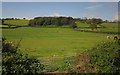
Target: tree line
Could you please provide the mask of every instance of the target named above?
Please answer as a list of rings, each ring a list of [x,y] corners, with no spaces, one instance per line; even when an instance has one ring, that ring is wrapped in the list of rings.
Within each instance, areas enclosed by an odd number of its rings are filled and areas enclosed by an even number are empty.
[[[114,23],[116,22],[112,22],[107,20],[103,21],[101,18],[92,18],[90,19],[86,17],[84,18],[79,18],[67,17],[62,16],[58,17],[36,17],[33,19],[29,20],[28,26],[32,26],[32,27],[36,26],[40,26],[49,27],[49,25],[55,25],[52,27],[59,27],[65,25],[69,25],[69,27],[73,28],[77,28],[77,26],[75,22],[77,21],[82,23],[89,24],[89,28],[93,29],[91,30],[97,29],[98,25],[102,26],[100,25],[103,23]],[[3,18],[5,19],[0,19],[1,22],[4,26],[4,21],[7,20],[25,20],[26,18],[21,19],[13,18]]]
[[[74,18],[70,17],[64,17],[60,16],[62,17],[35,17],[34,19],[30,20],[28,25],[31,26],[43,26],[54,25],[58,26],[69,25],[76,25],[75,22]]]
[[[89,24],[89,26],[92,30],[97,29],[97,26],[103,24],[101,23],[106,23],[106,21],[103,21],[103,20],[99,18],[95,18],[89,19],[86,17],[82,19],[80,18],[76,18],[75,20],[82,23]]]
[[[97,24],[98,25],[104,22],[102,19],[98,18],[94,18],[90,19],[85,18],[81,19],[83,18],[79,18],[65,17],[61,16],[59,17],[35,17],[35,18],[30,20],[28,24],[28,26],[42,26],[46,27],[50,25],[55,25],[55,27],[59,27],[65,25],[69,25],[69,27],[73,28],[77,28],[77,26],[75,22],[77,21],[82,23],[89,24],[89,27],[93,30],[97,28]],[[2,24],[4,24],[4,21],[7,20],[17,20],[14,18],[4,18],[6,19],[2,19]],[[24,18],[23,18],[24,20],[26,19]]]
[[[77,26],[75,22],[77,21],[82,23],[89,24],[89,26],[92,30],[97,29],[97,25],[99,25],[104,22],[102,19],[98,18],[94,18],[90,19],[85,18],[81,19],[83,18],[75,18],[69,17],[65,17],[59,16],[61,17],[35,17],[34,19],[30,20],[28,25],[31,26],[45,26],[52,25],[61,26],[66,25],[70,25],[71,28],[77,28]]]

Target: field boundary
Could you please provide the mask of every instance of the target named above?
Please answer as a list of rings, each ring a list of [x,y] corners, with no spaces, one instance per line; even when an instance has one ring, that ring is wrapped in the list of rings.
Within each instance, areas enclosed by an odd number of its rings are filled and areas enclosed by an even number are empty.
[[[77,30],[75,31],[86,32],[98,33],[111,34],[118,34],[119,36],[120,32],[105,32],[95,31],[83,30]],[[32,27],[30,26],[22,26],[10,25],[12,26],[16,26],[14,27],[0,27],[0,28],[7,29],[13,29],[23,27]],[[72,28],[70,27],[39,27],[42,28]],[[89,29],[91,27],[77,27],[80,28],[84,28]],[[99,28],[107,28],[105,27],[96,27]],[[5,25],[9,25],[7,24],[2,24]]]
[[[75,31],[87,32],[97,33],[101,33],[110,34],[120,34],[119,32],[103,32],[95,31],[83,30],[77,30]]]

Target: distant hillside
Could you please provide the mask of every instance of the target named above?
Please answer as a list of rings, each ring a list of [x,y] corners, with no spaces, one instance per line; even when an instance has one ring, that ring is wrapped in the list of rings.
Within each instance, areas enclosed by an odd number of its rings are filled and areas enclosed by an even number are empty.
[[[18,26],[27,26],[29,22],[29,20],[4,20],[4,24],[6,24]]]
[[[118,23],[104,23],[100,25],[107,27],[108,28],[118,28]]]
[[[102,31],[105,32],[103,31],[108,32],[118,32],[119,26],[118,28],[118,23],[104,23],[102,24],[101,25],[107,28],[101,28],[100,31]]]
[[[78,27],[89,27],[89,24],[87,24],[79,22],[74,22],[76,23]]]
[[[74,22],[76,23],[78,27],[89,27],[89,24],[82,23],[77,21],[78,22]],[[102,27],[98,25],[97,27]]]

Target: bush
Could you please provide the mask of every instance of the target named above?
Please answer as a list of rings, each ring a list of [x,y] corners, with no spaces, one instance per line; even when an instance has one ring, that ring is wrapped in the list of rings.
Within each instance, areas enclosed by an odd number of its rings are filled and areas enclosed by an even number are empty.
[[[119,45],[118,41],[113,41],[115,42],[104,42],[100,44],[99,44],[95,47],[91,49],[91,54],[90,52],[91,56],[91,63],[95,65],[97,68],[98,72],[105,73],[120,73],[120,43]]]
[[[70,73],[120,73],[120,45],[119,41],[120,42],[120,40],[118,41],[119,40],[117,40],[113,41],[103,42],[97,45],[90,50],[80,54],[78,54],[72,59],[71,59],[72,61],[68,67],[69,69],[67,70],[69,74]]]
[[[18,74],[24,74],[22,73],[32,74],[41,73],[44,68],[44,64],[43,66],[39,61],[39,60],[31,58],[26,55],[24,55],[21,53],[20,52],[17,47],[16,47],[11,43],[13,42],[6,42],[4,38],[2,40],[2,48],[3,46],[2,51],[2,74],[9,74],[13,73]]]

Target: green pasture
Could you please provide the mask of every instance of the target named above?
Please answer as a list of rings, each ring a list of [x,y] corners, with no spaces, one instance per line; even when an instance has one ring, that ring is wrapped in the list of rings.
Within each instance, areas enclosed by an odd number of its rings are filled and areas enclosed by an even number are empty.
[[[77,53],[81,53],[88,50],[89,49],[98,43],[102,41],[110,40],[105,38],[108,36],[108,34],[91,33],[87,32],[80,32],[73,29],[67,28],[46,28],[28,27],[20,27],[22,28],[10,29],[2,29],[2,33],[3,37],[6,37],[8,41],[12,41],[13,43],[13,44],[17,45],[21,39],[21,41],[19,47],[21,52],[27,54],[32,57],[37,58],[44,64],[49,65],[45,67],[47,68],[45,69],[50,70],[55,70],[59,68],[59,70],[64,70],[64,68],[67,68],[64,65],[68,64],[64,62],[67,60],[65,59],[71,57],[77,54]],[[113,39],[109,39],[111,40]]]
[[[78,22],[75,22],[78,27],[89,27],[89,24],[82,23],[77,21]],[[102,27],[98,25],[97,27]]]
[[[0,25],[0,27],[9,27],[6,25]]]
[[[102,28],[98,30],[100,31],[105,32],[118,32],[119,26],[118,28],[118,23],[104,23],[100,25],[107,27],[106,28]]]
[[[119,23],[102,23],[104,24],[100,24],[106,28],[98,28],[93,31],[104,32],[118,32],[118,27],[119,29],[118,24]],[[82,27],[90,27],[88,25],[83,23],[77,22],[77,24],[76,22],[77,26]],[[75,30],[83,30],[92,31],[91,28],[78,28]],[[99,25],[98,27],[100,27]]]
[[[8,25],[0,25],[0,27],[8,28],[9,26]],[[10,26],[11,27],[16,27],[14,26]]]
[[[72,29],[66,28],[42,28],[26,27],[21,27],[23,28],[9,29],[3,29],[2,32],[3,33],[3,37],[5,37],[9,40],[16,44],[18,43],[21,38],[23,40],[20,43],[20,47],[22,52],[27,53],[28,53],[28,55],[36,57],[43,57],[53,55],[71,54],[71,55],[75,53],[83,52],[88,49],[95,45],[97,43],[101,41],[106,40],[106,38],[107,34],[90,33],[76,31]]]
[[[101,25],[106,27],[109,28],[118,28],[118,23],[102,23]]]
[[[80,22],[75,22],[78,27],[89,27],[89,24],[85,24]]]
[[[29,22],[29,20],[4,20],[4,24],[8,24],[18,26],[27,26]]]
[[[78,53],[81,53],[87,51],[95,45],[99,43],[100,42],[105,41],[112,40],[114,39],[107,39],[106,36],[111,35],[109,36],[114,36],[114,35],[98,33],[84,32],[76,31],[76,29],[79,30],[87,30],[91,31],[91,29],[87,28],[78,28],[74,29],[70,28],[63,28],[65,27],[69,27],[69,25],[62,26],[61,28],[53,28],[51,27],[56,27],[55,25],[51,25],[46,27],[22,27],[13,29],[0,29],[1,30],[2,30],[2,36],[7,38],[7,41],[12,41],[12,42],[16,47],[20,41],[19,48],[21,52],[29,55],[30,57],[37,58],[44,64],[47,65],[46,68],[48,70],[52,70],[54,71],[59,68],[59,70],[64,70],[66,64],[68,64],[69,63],[65,63],[66,59],[70,58]],[[116,32],[118,31],[118,27],[117,23],[103,23],[102,25],[106,27],[107,28],[99,28],[96,30],[94,31],[109,32]],[[14,26],[24,26],[28,25],[29,20],[5,20],[5,24],[9,24]],[[89,25],[84,23],[76,22],[77,26],[80,27],[89,27]],[[9,27],[6,25],[0,25],[0,27]],[[50,27],[52,28],[49,28]]]

